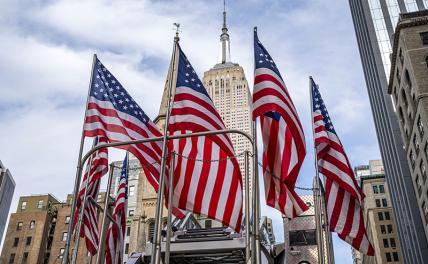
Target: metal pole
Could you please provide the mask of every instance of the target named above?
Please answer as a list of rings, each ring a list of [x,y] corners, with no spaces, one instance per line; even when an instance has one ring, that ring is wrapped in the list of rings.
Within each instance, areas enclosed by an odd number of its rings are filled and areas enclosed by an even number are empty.
[[[155,219],[155,227],[154,234],[155,240],[153,244],[152,253],[151,264],[160,264],[161,250],[161,239],[162,219],[164,188],[164,177],[166,161],[167,153],[168,132],[168,128],[170,113],[172,92],[173,86],[175,84],[174,80],[176,75],[176,57],[178,43],[179,39],[178,34],[178,27],[177,29],[176,35],[174,38],[174,44],[173,49],[171,70],[168,79],[168,97],[166,117],[164,127],[163,143],[162,152],[162,157],[160,171],[156,210]]]
[[[250,231],[250,199],[249,194],[250,196],[249,187],[250,187],[249,182],[249,165],[250,167],[249,160],[249,152],[245,151],[244,155],[245,171],[245,179],[244,177],[245,185],[245,235],[246,251],[245,256],[246,260],[245,263],[250,263],[251,258],[250,253],[251,255]]]
[[[315,216],[317,232],[317,240],[319,264],[323,264],[325,262],[324,247],[324,243],[322,226],[323,216],[322,218],[321,198],[320,183],[317,159],[317,151],[314,143],[314,159],[315,175],[313,184],[314,188],[314,196]],[[311,75],[309,78],[309,91],[310,97],[311,117],[313,112],[313,106],[312,85],[313,81]],[[313,139],[315,136],[314,129],[314,125],[313,118],[311,118],[311,122],[313,135]]]
[[[81,179],[81,170],[82,165],[81,161],[83,152],[84,140],[84,121],[82,127],[82,132],[79,150],[77,165],[75,179],[73,195],[72,201],[71,214],[70,220],[67,231],[67,238],[64,247],[64,251],[63,255],[62,264],[67,264],[69,261],[69,250],[73,224],[74,226],[74,214],[76,207],[76,200],[79,190],[80,183]],[[87,112],[87,107],[89,100],[90,93],[91,89],[94,70],[95,65],[97,58],[96,53],[93,56],[93,61],[90,79],[85,110],[84,120]]]
[[[320,190],[321,198],[320,196],[321,203],[321,207],[323,219],[323,228],[325,236],[326,252],[327,256],[328,264],[333,264],[334,262],[334,255],[333,244],[331,234],[326,207],[326,203],[325,194],[323,189],[320,185]]]
[[[167,229],[167,234],[165,246],[165,264],[169,264],[170,262],[170,244],[172,233],[171,219],[172,217],[172,209],[173,189],[174,174],[175,160],[175,153],[173,152],[171,153],[170,168],[170,173],[168,188],[168,208]]]
[[[78,217],[78,220],[76,228],[75,237],[74,249],[72,253],[72,256],[71,263],[76,263],[79,245],[80,243],[80,235],[82,226],[83,218],[85,211],[86,204],[88,200],[87,198],[90,179],[93,156],[94,155],[92,155],[89,163],[87,169],[87,173],[86,182],[84,181],[82,182],[82,186],[85,185],[85,188],[84,195],[80,210]],[[96,145],[97,139],[94,139],[92,147],[93,149]]]
[[[253,236],[252,259],[253,263],[257,264],[261,264],[261,259],[260,236],[260,227],[259,229],[260,221],[260,201],[258,175],[258,164],[257,141],[257,123],[255,120],[252,122],[253,130],[253,166],[254,170],[253,175],[253,193],[252,197],[253,201],[253,231],[252,229]]]
[[[99,249],[97,256],[96,261],[97,264],[102,264],[104,261],[106,233],[107,229],[109,222],[108,224],[109,205],[109,201],[114,171],[114,163],[110,163],[110,169],[107,186],[105,197],[104,208],[101,229],[101,233]]]
[[[289,230],[288,226],[289,220],[285,215],[282,215],[283,220],[284,236],[284,264],[288,264],[289,263],[288,259],[289,247]]]

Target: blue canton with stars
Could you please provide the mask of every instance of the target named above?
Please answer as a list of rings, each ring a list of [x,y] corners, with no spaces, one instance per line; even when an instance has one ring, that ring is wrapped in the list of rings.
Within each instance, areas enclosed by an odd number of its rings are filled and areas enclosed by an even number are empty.
[[[198,92],[203,94],[207,97],[211,99],[199,78],[196,73],[194,69],[188,60],[186,56],[179,46],[178,45],[179,51],[179,61],[178,66],[177,81],[176,86],[177,88],[182,86],[190,88]]]
[[[118,81],[106,68],[97,58],[95,66],[93,71],[92,84],[91,88],[90,95],[98,100],[110,102],[114,105],[115,109],[121,112],[125,113],[134,117],[138,119],[142,122],[147,125],[149,119],[142,109],[138,105]]]
[[[312,92],[313,104],[313,110],[314,112],[318,110],[320,111],[323,117],[323,120],[325,124],[326,129],[330,132],[336,134],[335,130],[333,125],[326,107],[324,103],[318,88],[318,85],[314,82],[312,78],[311,79]]]
[[[275,63],[271,57],[268,52],[264,47],[259,40],[257,35],[257,31],[255,29],[254,34],[254,41],[255,63],[256,69],[259,68],[267,68],[273,71],[282,79],[281,75]]]
[[[128,170],[129,172],[128,163],[128,152],[125,156],[124,160],[122,164],[122,167],[121,174],[119,182],[123,180],[125,180],[126,184],[125,193],[125,199],[129,198],[128,197],[128,192],[127,188],[128,182]]]

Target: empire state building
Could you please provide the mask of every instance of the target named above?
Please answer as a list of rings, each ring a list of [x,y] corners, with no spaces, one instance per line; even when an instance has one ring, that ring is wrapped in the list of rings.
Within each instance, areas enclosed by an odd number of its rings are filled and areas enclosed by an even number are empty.
[[[251,121],[251,96],[243,68],[237,63],[231,62],[230,55],[230,42],[228,30],[226,22],[226,12],[224,9],[223,14],[223,23],[222,32],[220,36],[221,52],[221,61],[208,71],[204,72],[203,83],[214,103],[225,124],[228,129],[238,129],[247,133],[252,136]],[[235,134],[230,134],[231,139],[234,146],[235,152],[238,155],[247,150],[251,151],[252,147],[249,141],[241,135]],[[244,155],[240,155],[238,159],[242,174],[244,177]],[[251,189],[252,162],[250,158],[250,193]]]

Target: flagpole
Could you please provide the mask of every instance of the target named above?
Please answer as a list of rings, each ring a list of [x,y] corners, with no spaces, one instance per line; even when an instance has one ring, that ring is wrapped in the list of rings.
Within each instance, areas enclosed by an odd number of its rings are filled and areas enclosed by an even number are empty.
[[[114,169],[114,164],[113,161],[110,165],[110,169],[105,196],[104,207],[104,209],[101,227],[101,234],[96,261],[97,264],[101,264],[104,262],[105,254],[105,248],[106,232],[109,225],[108,224],[107,220],[109,209],[109,201],[111,189],[112,179],[113,181]]]
[[[289,248],[290,248],[289,241],[289,218],[285,215],[283,213],[282,217],[283,219],[283,223],[284,241],[284,262],[285,264],[289,264],[288,258]]]
[[[253,201],[253,245],[252,249],[253,249],[252,257],[253,263],[257,264],[261,264],[261,259],[260,236],[259,232],[260,214],[260,198],[259,194],[258,171],[258,162],[257,139],[257,121],[253,119],[252,125],[253,137],[253,171],[254,169],[253,176],[253,197],[252,195]],[[254,31],[257,32],[257,27],[254,27]]]
[[[249,152],[248,150],[244,152],[245,174],[245,179],[244,177],[245,183],[245,242],[246,248],[245,246],[246,251],[245,256],[246,261],[245,262],[246,264],[250,263],[251,258],[250,256],[251,252],[250,231],[250,199],[249,194],[250,196],[249,187],[250,187],[249,182],[249,169],[250,171],[249,165],[250,167],[249,160]]]
[[[76,200],[79,190],[80,183],[81,179],[81,174],[80,172],[82,168],[81,160],[83,152],[84,142],[84,125],[86,121],[83,121],[81,138],[78,157],[76,173],[75,178],[74,188],[72,201],[71,214],[69,215],[73,216],[76,208]],[[74,222],[74,217],[70,217],[70,221],[68,225],[67,234],[67,238],[64,247],[64,251],[63,255],[62,264],[67,264],[69,261],[69,250],[71,238],[72,229]],[[85,120],[86,116],[90,93],[92,84],[93,76],[95,65],[97,59],[97,55],[95,53],[93,56],[93,60],[87,97],[85,108],[85,112],[84,119]]]
[[[324,225],[323,227],[325,235],[326,241],[326,252],[327,256],[328,264],[332,264],[335,263],[334,260],[334,255],[332,238],[330,229],[326,207],[326,202],[324,190],[320,185],[320,190],[321,198],[320,196],[321,202],[321,209],[323,213],[323,217]]]
[[[164,177],[167,154],[168,127],[169,121],[171,104],[172,94],[173,85],[175,85],[176,73],[176,64],[177,56],[176,56],[179,38],[178,27],[178,23],[177,26],[176,36],[174,38],[174,42],[172,58],[172,63],[168,78],[168,97],[166,117],[164,127],[162,154],[158,189],[157,198],[157,202],[155,218],[155,225],[154,236],[155,240],[153,244],[151,262],[151,264],[160,264],[161,252],[161,239],[162,219],[164,188]]]
[[[93,159],[93,155],[92,155],[89,161],[89,163],[87,169],[87,177],[86,182],[83,182],[82,185],[85,184],[85,189],[83,199],[81,203],[81,206],[80,211],[78,215],[78,221],[76,224],[75,241],[74,245],[74,249],[72,253],[72,257],[71,262],[72,264],[76,263],[77,259],[77,255],[80,242],[80,236],[83,218],[85,211],[86,204],[88,200],[87,197],[90,178]],[[95,138],[92,145],[92,149],[93,148],[98,144],[96,144],[96,140]],[[74,219],[74,214],[73,217]]]
[[[172,217],[172,209],[173,189],[174,174],[175,160],[175,152],[171,152],[170,169],[170,175],[168,185],[168,208],[167,229],[167,234],[165,246],[165,264],[169,264],[170,262],[170,244],[172,233],[171,219]]]

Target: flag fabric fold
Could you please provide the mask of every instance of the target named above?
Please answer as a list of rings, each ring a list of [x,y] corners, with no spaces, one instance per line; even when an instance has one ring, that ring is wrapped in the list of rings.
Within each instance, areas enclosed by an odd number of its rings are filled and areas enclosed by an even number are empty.
[[[173,206],[217,220],[239,232],[241,227],[242,217],[242,181],[240,171],[231,140],[227,134],[214,135],[172,140],[168,143],[170,151],[177,153],[174,171],[173,192]],[[172,135],[219,130],[227,129],[226,128],[210,97],[189,61],[177,43],[178,50],[177,77],[174,97],[168,129],[169,134]]]
[[[99,189],[100,189],[101,177],[108,172],[108,153],[107,148],[102,148],[95,152],[88,161],[82,184],[78,194],[75,214],[74,212],[73,230],[75,229],[81,208],[83,205],[83,201],[85,194],[85,189],[88,188],[87,193],[87,201],[83,213],[82,226],[79,237],[84,237],[87,249],[91,255],[95,255],[98,250],[99,240],[98,217],[97,209],[93,203],[89,201],[89,197],[96,201],[97,201]],[[96,137],[94,140],[94,145],[107,143],[107,139],[104,137]]]
[[[122,263],[124,246],[124,239],[126,227],[126,219],[128,196],[128,177],[129,173],[128,158],[128,154],[126,154],[125,158],[122,165],[121,175],[119,180],[118,187],[115,200],[115,205],[113,209],[112,217],[115,223],[119,225],[119,227],[114,223],[110,223],[107,233],[106,239],[105,256],[105,263],[108,264],[118,263]]]
[[[295,191],[295,184],[306,153],[304,133],[297,112],[279,71],[271,56],[259,40],[255,30],[254,37],[255,75],[253,97],[253,120],[260,116],[263,144],[263,171],[266,201],[268,205],[279,210],[283,214],[289,218],[293,218],[307,210],[307,206]]]
[[[361,206],[364,198],[364,194],[356,182],[355,176],[343,146],[335,130],[323,100],[316,84],[311,77],[312,107],[313,111],[312,115],[313,121],[314,144],[316,149],[317,163],[319,172],[324,176],[325,186],[326,204],[330,230],[338,233],[340,238],[346,241],[362,253],[370,256],[374,255],[374,249],[370,243],[366,234]]]

